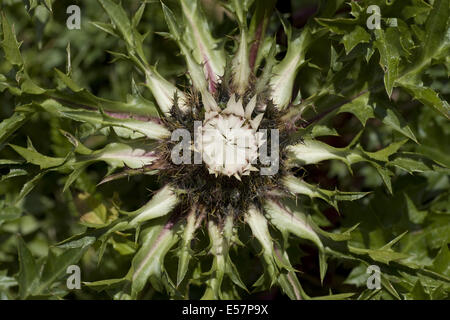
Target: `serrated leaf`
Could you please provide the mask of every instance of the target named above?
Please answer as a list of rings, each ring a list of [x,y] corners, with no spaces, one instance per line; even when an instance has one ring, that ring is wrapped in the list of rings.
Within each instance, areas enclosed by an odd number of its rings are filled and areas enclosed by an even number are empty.
[[[277,283],[282,287],[284,292],[293,300],[299,300],[308,297],[303,290],[293,269],[290,263],[286,252],[284,252],[277,247],[273,241],[268,229],[268,223],[265,217],[255,208],[251,207],[245,215],[245,221],[250,227],[254,236],[258,240],[262,247],[262,255],[265,268],[265,272],[253,285],[254,287],[265,288],[264,282],[269,282],[270,287],[276,283]]]
[[[310,197],[311,198],[319,198],[325,201],[337,209],[337,201],[352,201],[360,199],[368,194],[364,192],[344,192],[336,190],[335,191],[322,189],[308,183],[293,176],[288,176],[283,179],[283,184],[288,190],[294,194],[302,194]]]
[[[62,275],[66,274],[67,269],[70,265],[74,265],[78,263],[81,258],[88,248],[95,242],[95,238],[89,237],[82,242],[82,245],[76,248],[72,248],[65,250],[62,254],[57,254],[50,248],[46,263],[43,269],[42,274],[39,285],[34,293],[37,294],[45,293],[45,292],[53,282],[57,281]]]
[[[31,147],[25,148],[20,146],[14,145],[10,145],[10,147],[24,158],[27,162],[32,164],[39,165],[41,169],[46,169],[59,166],[63,164],[65,160],[64,158],[59,158],[46,156],[41,154]]]
[[[31,117],[34,113],[15,112],[11,117],[3,120],[0,124],[0,144],[2,144],[7,141],[7,139],[26,123]]]
[[[386,147],[378,151],[374,152],[370,152],[364,151],[365,154],[369,156],[369,157],[378,161],[387,162],[389,161],[389,157],[396,153],[407,141],[408,140],[401,140],[403,141],[394,142],[390,144]]]
[[[449,0],[436,0],[433,4],[433,8],[430,13],[427,19],[425,26],[426,35],[423,43],[422,60],[429,59],[439,51],[444,45],[448,45],[450,39],[449,28],[450,4]]]
[[[156,290],[162,290],[161,284],[168,281],[165,274],[164,261],[165,256],[171,247],[173,247],[178,240],[178,237],[174,229],[174,226],[172,222],[164,223],[159,222],[146,228],[146,233],[143,238],[142,245],[134,257],[132,263],[132,296],[136,297],[139,292],[142,290],[149,279]]]
[[[398,36],[392,28],[385,31],[381,29],[375,32],[377,39],[375,42],[375,45],[378,50],[380,54],[380,63],[383,69],[385,74],[384,79],[385,86],[387,94],[390,98],[393,88],[396,81],[399,76],[399,67],[401,58],[400,53],[398,49],[395,45]]]
[[[19,49],[20,44],[18,43],[14,32],[14,28],[10,24],[4,12],[1,13],[3,37],[2,45],[6,60],[10,62],[11,64],[15,65],[22,66],[24,62]]]
[[[238,271],[229,256],[228,250],[229,251],[231,243],[231,239],[227,235],[225,226],[221,231],[216,224],[210,221],[208,225],[208,231],[211,244],[210,252],[213,256],[213,263],[211,269],[208,273],[210,275],[208,280],[206,281],[207,287],[202,299],[225,299],[224,291],[221,289],[225,274],[232,280],[234,284],[245,290],[247,289],[240,278]],[[231,218],[227,219],[228,224],[233,223]]]
[[[344,35],[341,41],[344,45],[346,53],[347,54],[355,47],[359,44],[362,43],[369,43],[370,39],[370,37],[369,33],[365,31],[362,27],[358,26],[356,26],[353,31]]]
[[[110,0],[98,0],[122,36],[126,42],[128,46],[133,46],[134,42],[132,29],[130,21],[127,15],[122,6],[117,4]]]
[[[183,231],[181,235],[181,241],[178,253],[179,258],[177,272],[177,286],[179,286],[184,279],[188,270],[189,263],[192,257],[191,241],[192,241],[195,235],[195,230],[199,227],[199,223],[202,218],[197,216],[198,213],[196,208],[194,207],[189,214],[186,221]]]
[[[442,246],[437,255],[433,261],[432,269],[435,271],[448,277],[450,276],[450,252],[447,245],[443,245],[445,246]]]
[[[35,289],[39,282],[39,273],[37,264],[26,244],[22,238],[23,237],[18,236],[18,246],[19,264],[20,268],[18,277],[19,289],[20,297],[23,299],[27,298]]]
[[[450,106],[448,102],[440,98],[439,94],[432,89],[433,88],[426,87],[409,82],[401,81],[400,85],[410,93],[413,97],[413,98],[418,100],[425,105],[434,109],[439,113],[444,116],[448,119],[450,119]]]
[[[319,248],[320,274],[321,282],[325,275],[327,267],[325,258],[323,245],[319,237],[310,224],[305,214],[305,213],[299,211],[299,207],[294,207],[293,203],[287,201],[284,203],[269,200],[265,202],[264,208],[267,217],[271,224],[281,231],[282,233],[287,232],[291,233],[302,239],[306,239],[311,241]],[[290,206],[286,207],[289,202]]]
[[[143,98],[138,94],[132,80],[132,87],[134,94],[130,96],[127,102],[115,101],[98,97],[80,86],[64,73],[57,69],[54,70],[59,80],[73,92],[69,93],[56,90],[46,90],[48,95],[59,101],[63,101],[70,106],[77,106],[81,104],[90,108],[110,112],[118,113],[118,116],[129,118],[131,118],[130,115],[153,117],[159,116],[154,103]]]
[[[405,197],[407,206],[407,210],[410,221],[417,224],[421,224],[423,222],[426,217],[428,212],[423,210],[418,210],[415,205],[407,194],[405,194]]]
[[[394,251],[389,248],[385,249],[371,249],[357,248],[349,245],[349,248],[350,252],[363,255],[366,254],[370,256],[373,260],[388,264],[392,261],[398,261],[404,259],[408,257],[406,254],[397,252]]]
[[[218,40],[214,39],[213,37],[207,20],[203,13],[198,0],[180,0],[182,10],[186,23],[186,27],[184,34],[186,41],[191,47],[196,62],[204,66],[205,77],[215,86],[219,80],[219,77],[223,76],[225,67],[225,53]]]
[[[173,38],[178,44],[183,55],[186,61],[190,77],[195,88],[197,90],[201,93],[204,106],[206,111],[211,110],[218,110],[217,104],[211,93],[215,91],[215,80],[212,80],[211,77],[215,79],[216,75],[211,75],[211,70],[207,70],[206,77],[201,67],[201,64],[195,60],[190,47],[190,43],[182,37],[182,33],[181,28],[177,22],[175,16],[171,10],[163,4],[162,5],[164,14]],[[179,105],[183,111],[186,109],[182,102]],[[206,64],[204,65],[207,67],[210,65]],[[194,0],[191,4],[196,2]]]
[[[99,128],[109,127],[109,126],[118,128],[118,134],[122,134],[126,137],[131,138],[138,138],[144,136],[150,139],[163,139],[168,137],[171,133],[164,126],[152,121],[142,121],[131,118],[114,117],[104,113],[92,111],[78,110],[74,110],[63,107],[54,101],[52,100],[48,100],[41,104],[41,106],[48,111],[55,114],[60,117],[68,118],[77,121],[91,123]],[[121,131],[120,132],[121,128],[126,129]]]

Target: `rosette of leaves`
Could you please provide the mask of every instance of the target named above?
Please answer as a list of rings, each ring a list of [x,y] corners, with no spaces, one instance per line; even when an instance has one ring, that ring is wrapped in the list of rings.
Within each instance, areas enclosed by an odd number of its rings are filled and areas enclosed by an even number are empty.
[[[0,144],[9,151],[0,164],[10,169],[1,180],[32,176],[21,189],[2,200],[0,224],[20,218],[21,206],[34,187],[56,172],[65,177],[60,193],[69,195],[82,190],[74,203],[94,208],[81,217],[84,230],[57,244],[43,260],[36,261],[23,239],[18,240],[20,269],[16,279],[5,273],[0,284],[12,296],[10,289],[19,286],[18,297],[64,296],[68,291],[54,285],[64,276],[67,267],[78,262],[92,248],[97,249],[99,263],[110,245],[122,255],[132,255],[128,273],[113,279],[93,279],[83,285],[98,291],[105,291],[116,298],[144,298],[154,291],[164,293],[171,298],[236,299],[253,292],[279,287],[290,299],[311,299],[298,278],[300,247],[309,245],[315,255],[317,286],[323,285],[330,259],[350,262],[356,265],[346,282],[362,286],[366,267],[375,264],[382,269],[381,290],[360,290],[359,295],[341,290],[317,298],[445,298],[448,294],[448,214],[443,203],[448,200],[448,187],[429,188],[430,221],[407,194],[401,196],[411,222],[416,225],[429,221],[423,232],[440,235],[437,240],[421,249],[432,252],[433,258],[417,259],[413,236],[399,225],[388,240],[382,236],[384,225],[371,234],[370,219],[353,207],[341,228],[330,230],[321,210],[326,206],[340,212],[339,202],[356,202],[371,208],[384,198],[387,212],[392,206],[380,193],[370,194],[370,188],[354,191],[323,188],[307,179],[314,167],[326,161],[334,163],[330,170],[366,170],[396,200],[392,180],[405,174],[448,174],[449,155],[420,144],[415,133],[395,107],[396,95],[408,93],[444,124],[450,116],[448,104],[434,87],[424,85],[424,76],[434,67],[443,65],[449,75],[449,1],[398,1],[320,2],[314,15],[300,28],[294,28],[285,16],[274,14],[276,1],[230,1],[214,4],[212,9],[231,25],[226,33],[218,33],[199,0],[181,0],[168,6],[164,2],[158,7],[167,24],[167,32],[158,32],[159,36],[175,42],[185,63],[185,80],[178,85],[162,76],[157,66],[149,63],[145,43],[146,35],[138,31],[147,4],[140,5],[131,18],[121,5],[112,0],[98,0],[111,21],[91,23],[122,43],[123,52],[110,52],[116,61],[123,60],[134,66],[150,98],[145,98],[138,83],[130,76],[131,90],[126,102],[98,97],[73,81],[69,46],[66,72],[55,69],[57,88],[45,88],[28,73],[28,65],[9,19],[2,13],[2,47],[6,63],[0,75],[0,89],[16,98],[14,114],[0,123]],[[278,130],[280,146],[272,155],[280,169],[269,176],[259,174],[270,162],[238,167],[212,159],[198,164],[189,161],[175,164],[171,155],[180,151],[170,135],[177,129],[186,129],[194,137],[194,121],[206,122],[221,133],[211,135],[221,139],[222,129],[232,122],[247,136],[253,136],[260,157],[262,144],[270,150],[271,136],[256,137],[256,129]],[[98,187],[117,180],[123,184],[140,176],[151,176],[155,193],[141,208],[121,209],[119,192],[110,201],[94,196]],[[26,146],[10,142],[26,123],[43,114],[57,121],[53,131],[68,140],[65,146],[49,155],[39,152],[33,145],[34,136],[28,136]],[[326,138],[340,135],[330,124],[341,113],[351,113],[361,124],[346,146],[332,146]],[[361,140],[371,119],[377,119],[385,143],[375,149]],[[366,7],[378,4],[383,14],[380,29],[368,30]],[[108,164],[107,174],[92,186],[86,172],[99,162]],[[256,260],[260,262],[256,274],[248,265]],[[441,232],[431,228],[437,223],[446,226]],[[411,242],[394,251],[407,238]],[[46,9],[52,10],[51,1],[45,1]],[[396,18],[398,31],[389,23]]]

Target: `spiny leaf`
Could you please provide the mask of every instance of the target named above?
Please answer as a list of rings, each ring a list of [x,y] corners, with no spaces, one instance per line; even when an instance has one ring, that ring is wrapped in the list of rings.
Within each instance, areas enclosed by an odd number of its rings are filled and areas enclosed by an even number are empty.
[[[368,119],[374,118],[378,118],[385,124],[400,133],[411,139],[417,143],[418,142],[413,132],[403,117],[395,110],[395,106],[384,100],[385,99],[372,98],[368,92],[339,108],[339,113],[344,112],[352,112],[358,119],[365,126]]]
[[[33,114],[33,113],[29,112],[31,113],[16,112],[9,118],[3,120],[0,124],[0,144],[2,144],[7,141],[8,138],[16,131],[21,127],[30,119]]]
[[[418,100],[427,106],[435,109],[439,113],[449,119],[450,119],[450,106],[448,102],[440,98],[439,94],[432,89],[433,88],[426,87],[422,85],[418,85],[410,82],[403,81],[399,84],[410,93],[413,97],[413,98]]]
[[[380,29],[375,32],[377,39],[375,42],[376,47],[380,53],[380,63],[384,70],[385,74],[384,79],[386,91],[389,97],[391,96],[392,92],[395,82],[399,76],[399,67],[401,58],[399,49],[395,45],[398,36],[396,32],[390,28],[386,32]]]
[[[99,129],[111,126],[117,128],[117,133],[129,138],[136,138],[145,136],[151,139],[162,139],[167,137],[171,134],[164,126],[152,121],[143,121],[125,117],[126,118],[117,117],[101,112],[89,111],[85,110],[65,108],[54,100],[46,100],[41,105],[45,110],[58,116],[71,119],[80,122],[91,123]]]
[[[247,211],[245,218],[246,223],[249,224],[253,234],[262,246],[262,253],[265,270],[263,275],[255,282],[253,286],[261,288],[265,288],[265,282],[268,281],[271,286],[277,283],[281,286],[284,292],[293,300],[299,300],[308,297],[303,290],[293,269],[290,263],[286,252],[277,247],[273,241],[268,229],[268,223],[266,219],[257,209],[252,207]]]
[[[363,28],[359,26],[356,26],[354,30],[351,32],[344,35],[341,41],[344,45],[346,53],[347,54],[349,54],[351,50],[361,43],[369,43],[370,39],[370,35]]]
[[[309,196],[311,198],[319,198],[325,201],[337,209],[338,208],[337,203],[339,201],[352,201],[360,199],[368,194],[367,192],[344,192],[336,190],[335,191],[322,189],[308,183],[293,176],[288,176],[283,179],[283,183],[288,189],[288,190],[294,194],[301,194]]]
[[[187,220],[181,235],[181,239],[180,246],[178,253],[177,253],[179,257],[177,273],[177,288],[181,283],[186,275],[192,255],[191,242],[194,238],[196,229],[200,226],[200,223],[204,216],[205,215],[198,215],[197,209],[198,208],[194,207],[189,214],[186,220]]]
[[[234,284],[246,290],[246,288],[242,281],[236,268],[229,256],[229,249],[231,244],[231,240],[225,231],[226,227],[221,230],[219,228],[216,224],[210,221],[208,225],[209,236],[211,243],[210,251],[214,257],[211,269],[208,273],[210,275],[207,281],[207,288],[202,298],[203,299],[225,299],[221,286],[225,275],[226,275],[232,280]],[[232,219],[228,218],[227,221],[228,224],[233,223]]]
[[[426,37],[423,43],[422,50],[422,60],[430,59],[434,55],[445,46],[448,46],[450,43],[449,24],[450,10],[450,4],[449,0],[436,0],[433,4],[433,8],[430,13],[427,19],[425,27],[426,33]]]
[[[20,296],[23,300],[33,293],[35,289],[39,282],[39,273],[37,264],[26,244],[22,238],[23,237],[17,236],[18,243],[18,247],[19,261],[20,268],[18,278]]]
[[[165,282],[168,286],[168,280],[164,266],[164,258],[170,248],[174,246],[178,239],[174,225],[170,222],[166,223],[162,220],[146,228],[143,232],[145,231],[142,242],[142,246],[136,254],[132,262],[132,296],[135,297],[142,290],[149,279],[153,286],[156,290],[162,290],[161,282]]]
[[[157,218],[165,215],[172,211],[173,209],[179,201],[179,200],[174,192],[171,187],[166,186],[156,193],[148,203],[139,209],[135,211],[128,213],[132,216],[134,216],[133,220],[130,222],[130,226],[134,226],[145,221]]]
[[[18,43],[14,32],[14,28],[10,25],[8,19],[3,11],[1,14],[3,37],[2,45],[4,53],[5,53],[5,57],[11,64],[15,65],[22,66],[24,62],[19,49],[20,44]]]
[[[46,169],[59,166],[63,164],[65,160],[64,158],[60,158],[50,157],[43,155],[38,152],[31,146],[27,148],[15,145],[9,145],[18,153],[28,162],[37,165],[39,165],[41,169]]]
[[[71,94],[56,90],[47,90],[48,95],[52,96],[56,100],[69,106],[82,106],[94,109],[120,113],[124,116],[131,115],[153,116],[154,117],[158,116],[158,112],[154,103],[143,98],[138,91],[133,79],[132,82],[132,86],[133,94],[128,96],[128,101],[126,102],[115,101],[97,97],[87,90],[83,88],[76,83],[69,77],[58,69],[55,69],[56,76],[73,92]],[[156,79],[152,78],[157,83],[161,83]],[[170,97],[173,98],[173,93]]]
[[[198,0],[180,0],[181,5],[187,28],[185,30],[184,35],[187,44],[189,44],[196,62],[204,66],[204,71],[206,79],[212,83],[211,85],[214,86],[218,83],[219,77],[223,76],[225,67],[225,53],[219,41],[213,38],[208,22],[202,11],[200,4]]]
[[[310,28],[304,28],[299,35],[297,32],[293,37],[288,39],[288,47],[286,55],[281,62],[274,66],[272,70],[273,76],[270,81],[270,85],[272,89],[272,94],[273,100],[276,106],[281,109],[285,108],[290,102],[295,78],[300,67],[305,61],[306,50],[309,47],[313,40]]]
[[[175,17],[171,10],[163,4],[162,5],[164,14],[173,38],[178,44],[185,58],[189,72],[190,77],[196,90],[197,90],[201,93],[204,106],[206,111],[211,110],[218,110],[218,106],[211,93],[215,91],[215,82],[209,78],[216,76],[209,75],[205,77],[200,65],[194,58],[192,54],[192,50],[189,46],[189,43],[181,35],[181,29],[177,22]],[[181,108],[183,111],[183,104],[181,104]],[[209,84],[206,80],[209,79]]]
[[[288,200],[282,203],[270,200],[266,202],[264,207],[267,217],[272,224],[283,233],[288,232],[293,234],[300,238],[312,241],[319,249],[320,267],[320,275],[321,281],[323,281],[327,267],[325,258],[323,245],[319,237],[310,225],[308,220],[303,212],[300,212],[298,207],[294,207],[294,203]]]
[[[35,292],[35,293],[39,294],[44,293],[44,291],[48,289],[50,285],[63,275],[66,274],[67,268],[71,265],[78,263],[81,258],[86,251],[95,241],[95,237],[90,237],[85,239],[85,241],[81,242],[79,247],[76,247],[65,250],[64,252],[58,255],[52,250],[49,250],[49,252],[46,263],[43,269],[42,274],[39,285]]]
[[[132,47],[134,43],[133,34],[131,24],[129,19],[127,15],[122,6],[117,4],[110,0],[98,0],[102,6],[109,16],[111,20],[122,36],[126,42],[128,46]]]

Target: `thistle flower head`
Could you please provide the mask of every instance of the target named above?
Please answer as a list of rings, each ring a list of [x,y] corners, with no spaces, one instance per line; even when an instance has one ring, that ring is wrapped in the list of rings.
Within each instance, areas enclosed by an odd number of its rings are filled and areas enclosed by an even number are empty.
[[[245,175],[249,175],[251,171],[259,171],[252,164],[257,160],[259,147],[264,143],[263,134],[257,131],[260,122],[265,114],[261,113],[253,119],[251,117],[256,105],[256,96],[252,98],[244,110],[241,98],[237,102],[235,95],[232,95],[229,100],[225,109],[221,111],[210,111],[205,114],[205,120],[203,126],[198,128],[198,135],[202,137],[195,147],[196,151],[200,152],[209,172],[215,175],[221,174],[241,180],[240,176]]]

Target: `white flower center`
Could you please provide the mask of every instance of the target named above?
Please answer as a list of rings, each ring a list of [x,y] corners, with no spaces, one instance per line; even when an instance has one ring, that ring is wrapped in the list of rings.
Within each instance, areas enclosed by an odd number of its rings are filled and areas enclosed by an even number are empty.
[[[242,104],[242,100],[236,102],[233,95],[227,105],[227,108],[219,113],[215,111],[207,113],[202,127],[199,128],[198,134],[202,141],[194,147],[202,154],[202,158],[208,168],[209,172],[216,175],[221,174],[228,176],[233,176],[240,180],[240,176],[245,175],[249,175],[251,171],[258,171],[253,165],[256,161],[258,157],[258,148],[265,142],[262,138],[262,133],[257,132],[256,130],[262,118],[262,114],[253,120],[250,117],[256,103],[256,96],[248,105],[245,113]]]

